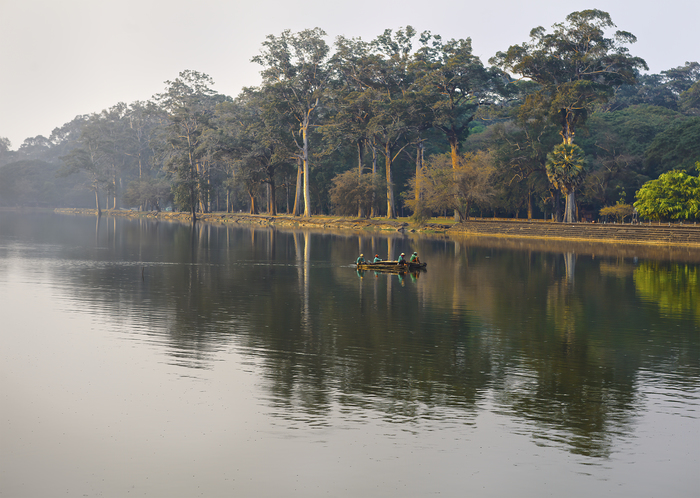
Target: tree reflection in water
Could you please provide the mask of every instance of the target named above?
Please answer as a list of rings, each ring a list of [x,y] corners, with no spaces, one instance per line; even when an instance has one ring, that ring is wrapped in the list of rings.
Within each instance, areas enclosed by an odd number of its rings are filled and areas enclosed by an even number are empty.
[[[695,316],[696,323],[700,324],[700,272],[697,265],[652,261],[644,261],[635,268],[633,278],[638,294],[643,300],[656,303],[663,314],[670,317]]]
[[[404,430],[432,429],[441,423],[474,424],[479,412],[488,408],[508,416],[520,430],[544,445],[563,445],[575,454],[609,457],[614,437],[629,433],[629,422],[638,414],[640,399],[639,373],[667,369],[669,357],[693,383],[700,377],[699,334],[700,319],[697,252],[684,248],[635,248],[558,242],[534,243],[521,240],[453,239],[396,234],[366,238],[353,233],[278,230],[267,227],[226,227],[108,220],[97,227],[105,261],[87,269],[62,273],[83,301],[100,303],[100,311],[122,321],[126,309],[149,337],[161,337],[170,361],[189,369],[213,368],[218,355],[233,345],[262,369],[261,385],[270,394],[264,402],[275,416],[291,425],[338,426],[378,416]],[[417,250],[429,265],[427,273],[405,277],[401,286],[396,275],[373,275],[360,279],[349,263],[356,259],[358,247],[365,253],[393,254]],[[93,241],[95,228],[92,219],[84,240]],[[65,254],[66,258],[87,258],[95,255]],[[669,345],[648,351],[650,342]]]

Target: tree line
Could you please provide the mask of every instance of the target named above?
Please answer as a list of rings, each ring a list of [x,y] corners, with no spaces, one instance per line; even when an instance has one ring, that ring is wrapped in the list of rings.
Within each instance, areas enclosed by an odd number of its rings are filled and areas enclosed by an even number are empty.
[[[371,41],[339,36],[331,48],[321,28],[268,36],[252,62],[260,65],[262,81],[258,87],[245,88],[235,98],[217,93],[209,76],[193,70],[183,71],[148,102],[120,103],[102,112],[79,116],[45,136],[29,138],[14,152],[8,141],[0,138],[0,205],[94,206],[101,208],[176,209],[196,215],[212,211],[285,212],[297,216],[328,214],[395,217],[410,214],[418,223],[436,215],[547,218],[568,222],[599,217],[599,213],[631,216],[635,199],[639,214],[652,219],[694,219],[699,217],[700,180],[694,173],[700,154],[700,64],[693,62],[655,74],[643,74],[647,63],[628,52],[635,35],[617,30],[608,13],[597,9],[572,13],[548,31],[539,26],[531,31],[530,40],[497,53],[486,65],[472,53],[471,39],[447,40],[429,32],[418,33],[412,26],[386,31]],[[660,195],[672,206],[655,211]]]

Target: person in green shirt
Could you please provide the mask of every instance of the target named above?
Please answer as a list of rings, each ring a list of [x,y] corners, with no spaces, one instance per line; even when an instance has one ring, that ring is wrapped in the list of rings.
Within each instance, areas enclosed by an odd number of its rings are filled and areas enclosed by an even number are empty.
[[[381,258],[380,259],[377,253],[374,258],[373,263],[378,263],[382,261]]]
[[[404,252],[403,254],[402,252],[397,261],[398,265],[405,265],[406,263],[405,256]]]
[[[365,258],[364,260],[363,254],[359,254],[361,255],[357,258],[356,264],[361,264],[365,263]]]
[[[414,252],[411,257],[409,262],[412,263],[420,264],[420,260],[417,252]]]

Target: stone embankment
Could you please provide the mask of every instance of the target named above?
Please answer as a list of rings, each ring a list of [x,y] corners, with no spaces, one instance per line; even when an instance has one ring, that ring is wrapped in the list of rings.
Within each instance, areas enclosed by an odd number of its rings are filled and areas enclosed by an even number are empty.
[[[458,224],[442,223],[428,223],[420,227],[399,220],[352,218],[321,216],[307,218],[284,215],[272,216],[237,213],[211,213],[198,215],[199,222],[225,224],[253,224],[299,228],[368,230],[403,232],[443,233],[447,235],[462,235],[547,240],[582,241],[606,243],[676,245],[700,247],[700,225],[694,224],[689,225],[648,223],[632,225],[580,223],[570,224],[541,221],[513,220],[490,220],[482,219],[466,221]],[[190,213],[166,212],[144,212],[124,210],[103,211],[103,215],[191,222]],[[88,209],[56,209],[57,213],[72,214],[95,215],[97,211]]]
[[[694,224],[689,225],[648,223],[636,224],[606,224],[580,223],[570,224],[546,222],[473,220],[460,223],[449,229],[447,233],[459,233],[495,237],[513,237],[539,239],[574,240],[620,243],[686,245],[700,246],[700,225]]]

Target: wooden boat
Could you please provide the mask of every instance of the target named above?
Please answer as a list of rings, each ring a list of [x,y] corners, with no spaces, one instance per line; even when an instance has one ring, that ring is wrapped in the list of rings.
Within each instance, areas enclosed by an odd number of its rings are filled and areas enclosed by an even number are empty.
[[[427,268],[427,263],[413,263],[407,262],[401,265],[396,261],[382,261],[377,263],[367,262],[355,265],[358,270],[366,270],[387,272],[396,273],[401,273],[421,271],[425,271]]]

